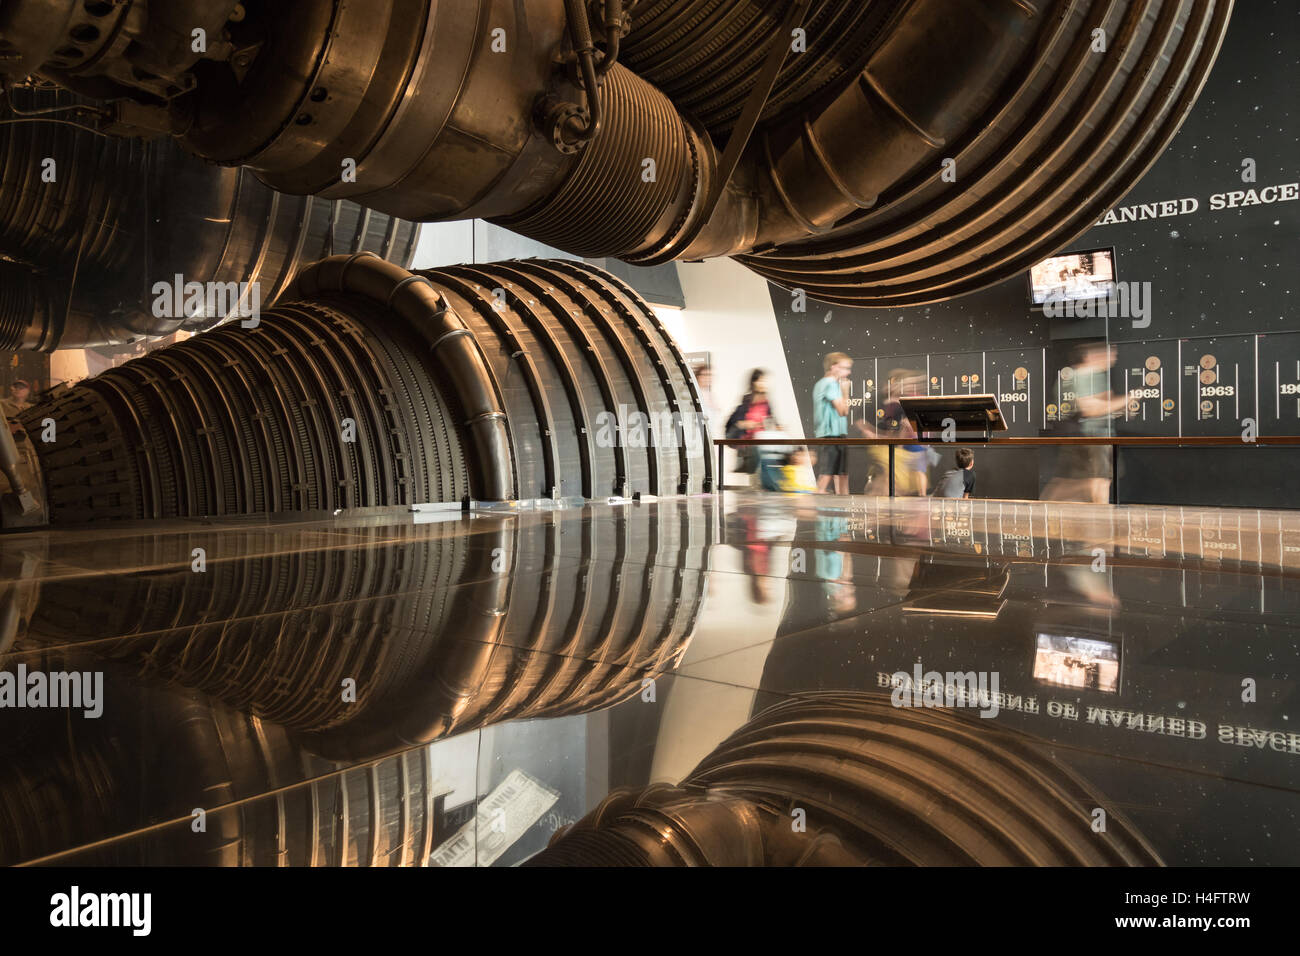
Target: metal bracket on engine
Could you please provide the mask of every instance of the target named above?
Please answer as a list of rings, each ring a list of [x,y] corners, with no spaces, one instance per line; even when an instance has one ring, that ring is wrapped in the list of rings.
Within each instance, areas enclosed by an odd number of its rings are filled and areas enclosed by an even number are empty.
[[[763,68],[746,100],[740,116],[730,135],[716,170],[716,176],[701,204],[682,233],[666,248],[656,253],[656,260],[675,258],[696,239],[711,217],[751,138],[792,47],[791,39],[793,32],[799,25],[810,0],[791,0],[781,27],[774,35],[769,44]]]

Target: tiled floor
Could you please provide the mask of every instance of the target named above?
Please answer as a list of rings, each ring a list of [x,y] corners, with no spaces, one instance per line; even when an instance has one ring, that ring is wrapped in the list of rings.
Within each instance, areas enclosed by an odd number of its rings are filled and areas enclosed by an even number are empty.
[[[628,789],[647,810],[601,817],[636,820],[675,859],[739,862],[1300,863],[1300,513],[1001,502],[727,494],[721,503],[711,497],[536,509],[138,525],[0,536],[0,672],[0,753],[0,862],[513,865],[542,852],[558,829],[589,815],[613,792]],[[85,675],[93,700],[41,701],[33,688],[59,674]],[[771,836],[788,818],[803,820],[794,849]]]

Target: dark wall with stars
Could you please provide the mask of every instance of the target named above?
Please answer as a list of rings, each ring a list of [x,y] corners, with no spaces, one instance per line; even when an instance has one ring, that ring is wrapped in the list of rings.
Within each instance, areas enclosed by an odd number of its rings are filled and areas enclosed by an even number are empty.
[[[808,301],[805,312],[793,312],[790,292],[769,287],[807,435],[812,433],[810,390],[822,374],[822,355],[839,350],[854,356],[854,419],[874,420],[892,368],[926,371],[932,394],[988,391],[1000,395],[1004,415],[1016,414],[1010,435],[1060,435],[1061,377],[1078,339],[1107,337],[1119,347],[1111,386],[1117,391],[1140,389],[1114,431],[1130,435],[1239,435],[1252,422],[1260,434],[1300,434],[1300,309],[1296,304],[1300,197],[1300,186],[1278,189],[1300,181],[1296,90],[1300,88],[1300,6],[1293,0],[1248,0],[1237,5],[1219,58],[1193,110],[1164,154],[1114,210],[1117,220],[1125,208],[1194,197],[1195,212],[1097,225],[1060,252],[1114,247],[1118,281],[1151,283],[1150,325],[1135,329],[1131,318],[1050,318],[1031,308],[1026,275],[957,299],[905,309],[858,309]],[[1123,502],[1294,507],[1300,450],[1243,445],[1240,449],[1132,449],[1121,451],[1118,494]],[[1034,498],[1054,472],[1055,452],[989,448],[977,453],[978,496]],[[861,491],[866,475],[866,453],[855,449],[850,467],[851,490]],[[1008,403],[1014,388],[1027,391],[1018,404]],[[931,480],[951,465],[947,460],[931,471]]]

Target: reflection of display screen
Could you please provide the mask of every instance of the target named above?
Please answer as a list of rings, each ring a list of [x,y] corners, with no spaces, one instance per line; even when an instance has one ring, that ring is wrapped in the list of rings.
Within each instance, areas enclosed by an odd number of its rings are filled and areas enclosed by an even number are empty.
[[[1032,266],[1030,272],[1031,300],[1033,305],[1041,305],[1050,298],[1058,300],[1078,300],[1109,296],[1115,288],[1114,252],[1110,249],[1094,250],[1052,257]]]
[[[1119,643],[1095,638],[1039,632],[1032,675],[1037,681],[1066,687],[1095,690],[1107,693],[1118,693],[1120,656]]]

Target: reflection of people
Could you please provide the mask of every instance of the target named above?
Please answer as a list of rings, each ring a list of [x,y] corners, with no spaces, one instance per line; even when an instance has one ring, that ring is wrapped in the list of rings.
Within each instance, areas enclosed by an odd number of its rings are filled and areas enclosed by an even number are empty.
[[[24,380],[19,379],[10,384],[7,395],[0,402],[0,411],[6,419],[14,419],[22,412],[30,408],[32,403],[29,401],[31,390],[29,383]],[[21,433],[21,427],[15,422],[10,422],[10,431],[17,435]]]
[[[742,568],[751,585],[751,599],[755,605],[765,604],[771,597],[769,575],[771,551],[771,545],[759,532],[757,514],[743,511],[728,516],[729,536],[742,555]]]
[[[815,437],[822,438],[847,436],[849,383],[853,360],[846,354],[841,352],[832,352],[825,356],[823,364],[825,375],[813,388],[813,416]],[[817,491],[827,493],[833,482],[835,494],[848,494],[847,445],[827,445],[819,447],[816,472],[818,477]]]
[[[852,555],[838,548],[827,548],[814,550],[815,575],[823,581],[823,588],[832,616],[855,611],[857,604],[857,596],[852,580]],[[824,514],[817,518],[816,540],[828,542],[839,542],[849,537],[848,521],[846,517]]]
[[[1073,379],[1075,396],[1073,410],[1066,420],[1072,424],[1074,433],[1082,437],[1104,437],[1110,434],[1110,420],[1127,405],[1126,395],[1112,393],[1110,386],[1110,371],[1116,360],[1116,349],[1106,341],[1087,343],[1078,350]],[[1058,459],[1057,473],[1044,491],[1044,497],[1060,500],[1079,500],[1101,503],[1109,502],[1112,472],[1110,447],[1104,444],[1064,446]]]

